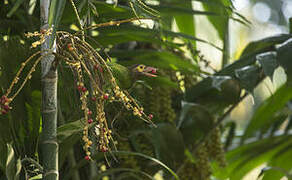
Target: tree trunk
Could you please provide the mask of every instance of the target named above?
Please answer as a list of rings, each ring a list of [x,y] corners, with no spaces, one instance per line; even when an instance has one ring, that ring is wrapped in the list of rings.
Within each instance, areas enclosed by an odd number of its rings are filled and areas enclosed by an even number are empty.
[[[58,167],[58,154],[57,131],[57,82],[58,78],[56,69],[53,65],[54,57],[53,55],[48,55],[43,58],[41,64],[42,71],[41,69],[42,97],[42,125],[41,148],[41,154],[42,164],[44,169],[43,178],[45,180],[59,180]],[[48,22],[49,8],[50,4],[50,0],[40,0],[41,14],[41,20],[42,30],[47,30],[49,27]],[[55,52],[56,48],[55,41],[53,38],[52,34],[51,36],[47,37],[45,43],[43,43],[41,49],[46,50],[50,49],[50,41],[54,42],[52,48]]]

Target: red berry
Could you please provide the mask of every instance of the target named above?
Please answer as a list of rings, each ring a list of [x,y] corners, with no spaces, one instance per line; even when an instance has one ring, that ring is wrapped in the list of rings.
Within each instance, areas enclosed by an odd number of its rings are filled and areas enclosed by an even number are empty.
[[[107,148],[104,146],[102,146],[101,149],[102,152],[107,152]]]
[[[1,104],[5,104],[8,100],[8,98],[7,97],[3,95],[1,98]]]
[[[85,156],[84,159],[88,161],[89,159],[90,161],[90,156]]]
[[[10,110],[10,107],[8,105],[4,105],[3,107],[6,111]]]
[[[69,51],[73,51],[74,50],[71,43],[70,42],[67,46],[67,47]]]
[[[102,73],[103,73],[103,68],[99,66],[99,72]]]
[[[87,114],[90,115],[92,115],[92,111],[90,110],[88,110]]]
[[[92,97],[91,99],[92,101],[96,101],[96,97]]]
[[[91,124],[93,121],[93,119],[88,119],[88,123]]]
[[[45,29],[41,29],[40,32],[41,34],[45,34],[46,32],[46,30]]]
[[[86,87],[82,87],[82,92],[86,92],[87,90],[87,88]]]
[[[150,120],[154,117],[153,116],[152,114],[149,114],[148,117]]]
[[[103,69],[100,65],[96,65],[95,64],[94,69],[100,71],[98,72],[103,73]]]
[[[7,111],[3,109],[1,112],[1,114],[5,115],[6,113],[7,115]]]
[[[151,72],[151,73],[156,74],[157,72],[157,70],[156,69],[152,69]]]
[[[78,91],[81,91],[83,87],[79,85],[77,87]]]
[[[103,97],[106,101],[109,97],[109,95],[108,94],[104,94]]]

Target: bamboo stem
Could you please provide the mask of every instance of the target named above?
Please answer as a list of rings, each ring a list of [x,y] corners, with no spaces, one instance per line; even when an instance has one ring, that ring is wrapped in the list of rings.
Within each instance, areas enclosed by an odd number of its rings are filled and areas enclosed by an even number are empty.
[[[57,131],[57,77],[57,70],[53,67],[53,63],[55,58],[54,55],[48,55],[43,58],[41,62],[41,72],[42,94],[42,124],[41,149],[41,154],[42,164],[44,169],[43,180],[59,180],[58,165],[58,154]],[[48,20],[50,3],[50,0],[40,0],[41,18],[41,30],[49,30]],[[50,34],[42,45],[42,50],[46,50],[50,49],[50,40],[53,40],[54,36]],[[56,44],[54,42],[52,48],[55,53]]]

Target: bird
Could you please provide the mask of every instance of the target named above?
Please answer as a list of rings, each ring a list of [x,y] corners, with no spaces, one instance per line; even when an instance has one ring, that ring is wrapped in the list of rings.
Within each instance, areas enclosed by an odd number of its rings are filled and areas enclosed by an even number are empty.
[[[151,77],[157,77],[157,69],[153,67],[144,65],[145,64],[137,64],[127,67],[117,63],[113,62],[107,62],[107,64],[111,70],[113,75],[117,81],[118,85],[123,89],[130,89],[136,81],[142,78],[144,77],[142,76]]]

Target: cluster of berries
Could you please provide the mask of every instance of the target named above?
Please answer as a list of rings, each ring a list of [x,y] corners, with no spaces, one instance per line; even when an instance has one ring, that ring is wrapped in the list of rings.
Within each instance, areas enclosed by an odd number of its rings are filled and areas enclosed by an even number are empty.
[[[9,110],[13,109],[9,106],[9,104],[11,100],[5,96],[3,95],[0,99],[0,114],[4,115],[8,113],[9,111]]]

